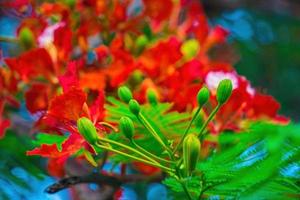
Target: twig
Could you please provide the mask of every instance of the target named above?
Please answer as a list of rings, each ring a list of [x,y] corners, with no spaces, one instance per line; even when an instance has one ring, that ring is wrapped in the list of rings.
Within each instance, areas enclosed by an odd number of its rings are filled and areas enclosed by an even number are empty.
[[[100,185],[107,185],[112,187],[115,189],[119,188],[123,183],[135,182],[142,181],[159,181],[163,179],[163,174],[159,173],[152,176],[148,176],[139,174],[135,174],[123,176],[119,175],[106,175],[98,173],[94,173],[86,176],[74,176],[62,179],[55,183],[47,187],[45,190],[46,193],[53,194],[60,191],[64,189],[66,189],[77,184],[88,183],[94,183]]]
[[[100,174],[90,174],[92,175],[84,176],[74,176],[62,179],[55,183],[47,187],[45,190],[46,193],[52,194],[62,190],[70,187],[77,184],[86,183],[95,183],[101,185],[109,185],[115,188],[119,188],[122,183],[118,178],[112,176],[108,176]]]

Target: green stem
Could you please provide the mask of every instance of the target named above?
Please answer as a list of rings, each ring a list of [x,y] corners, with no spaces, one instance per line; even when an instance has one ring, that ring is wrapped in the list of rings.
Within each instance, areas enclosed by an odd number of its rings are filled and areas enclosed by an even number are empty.
[[[211,113],[206,121],[202,126],[198,135],[196,136],[201,137],[202,134],[205,129],[210,121],[212,120],[215,115],[221,107],[222,105],[220,104],[219,103]]]
[[[193,123],[193,122],[196,118],[200,111],[202,107],[201,105],[197,110],[195,114],[193,115],[192,119],[189,124],[187,129],[186,130],[184,134],[181,138],[179,142],[173,151],[173,156],[176,152],[181,146],[184,140],[184,139],[188,133]]]
[[[115,141],[105,138],[99,138],[100,143],[101,142],[104,142],[116,145],[128,150],[133,152],[143,157],[148,160],[157,164],[161,164],[159,163],[153,159],[142,153],[131,147]]]
[[[169,154],[173,154],[172,153],[171,149],[167,146],[156,132],[154,129],[144,116],[140,113],[139,114],[137,117],[139,120],[144,126],[152,135],[161,145]]]
[[[184,190],[184,191],[186,194],[189,200],[193,200],[193,198],[189,191],[188,190],[188,189],[185,183],[181,181],[181,184]]]
[[[207,126],[209,122],[210,122],[221,107],[223,105],[218,104],[215,108],[211,113],[206,121],[202,126],[198,135],[197,136],[197,137],[201,137],[203,132]],[[183,159],[182,157],[179,161],[179,166],[182,164],[183,160]]]
[[[105,150],[113,152],[127,157],[144,163],[152,166],[157,167],[168,172],[174,172],[174,170],[172,169],[159,164],[153,163],[147,160],[145,160],[141,158],[131,155],[128,154],[115,149],[113,149],[109,147],[102,145],[98,143],[95,143],[96,146]]]
[[[168,163],[174,164],[175,162],[173,161],[164,159],[153,154],[149,152],[145,149],[137,144],[134,140],[131,140],[132,144],[145,154],[154,159],[155,159]]]

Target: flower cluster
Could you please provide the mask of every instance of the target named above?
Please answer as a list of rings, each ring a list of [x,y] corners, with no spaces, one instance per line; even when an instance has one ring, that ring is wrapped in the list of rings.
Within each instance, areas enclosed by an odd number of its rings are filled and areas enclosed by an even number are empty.
[[[10,122],[5,113],[11,106],[18,107],[20,102],[24,99],[26,107],[35,120],[33,130],[59,136],[67,136],[60,149],[56,144],[44,144],[26,153],[30,155],[38,155],[49,158],[49,173],[58,176],[64,176],[64,164],[69,157],[85,158],[93,164],[91,157],[96,151],[82,136],[77,126],[77,120],[84,117],[90,120],[96,128],[100,138],[115,129],[114,123],[106,120],[105,100],[107,95],[116,95],[118,86],[126,85],[131,89],[134,98],[141,104],[147,102],[147,94],[150,90],[160,102],[173,102],[173,110],[180,112],[192,112],[197,106],[196,96],[200,89],[206,86],[211,94],[200,115],[203,119],[207,119],[213,108],[218,105],[217,87],[222,79],[231,79],[233,89],[231,97],[226,104],[221,107],[214,120],[207,125],[211,134],[218,134],[225,130],[231,130],[237,132],[246,128],[249,122],[257,120],[267,120],[277,123],[287,123],[288,119],[277,114],[281,105],[272,97],[264,94],[253,88],[247,79],[237,73],[231,63],[225,61],[216,55],[212,56],[216,46],[221,45],[226,42],[229,32],[220,26],[210,26],[199,2],[195,0],[145,0],[141,1],[127,0],[107,0],[103,1],[91,0],[49,2],[19,1],[5,5],[17,9],[31,9],[32,13],[23,19],[17,32],[17,41],[23,51],[16,57],[4,58],[4,66],[0,68],[0,137],[4,136],[5,129],[9,127]],[[21,94],[19,99],[15,99],[16,94]],[[141,163],[137,163],[138,169]]]

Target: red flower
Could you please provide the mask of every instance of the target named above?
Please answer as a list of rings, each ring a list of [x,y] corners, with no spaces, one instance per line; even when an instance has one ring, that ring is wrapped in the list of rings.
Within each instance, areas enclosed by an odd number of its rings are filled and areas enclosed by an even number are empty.
[[[57,52],[58,60],[60,61],[64,61],[68,60],[72,52],[72,32],[68,26],[67,25],[57,28],[54,32],[54,40],[53,44],[55,45]]]
[[[76,61],[72,61],[68,63],[67,68],[65,74],[58,77],[60,84],[65,92],[66,92],[71,89],[75,87],[76,88],[80,87],[79,86],[79,81],[78,70],[80,63]]]
[[[60,177],[64,175],[64,165],[66,160],[70,157],[77,153],[80,149],[87,146],[86,142],[85,141],[82,137],[81,135],[76,132],[71,132],[70,136],[63,142],[61,151],[59,151],[56,145],[56,144],[49,145],[45,144],[43,144],[39,147],[27,152],[26,154],[31,156],[34,155],[38,155],[43,157],[50,158],[48,165],[48,169],[51,175],[57,176],[61,176]]]
[[[205,52],[207,51],[215,45],[218,44],[224,43],[226,40],[229,33],[229,32],[222,27],[220,26],[216,26],[216,27],[212,29],[209,33],[209,34],[205,40],[202,47],[201,48],[201,52]]]
[[[5,59],[6,64],[7,64],[12,71],[16,71],[22,80],[27,81],[31,80],[40,76],[49,80],[51,80],[51,76],[50,75],[54,73],[54,67],[51,58],[46,50],[42,48],[37,48],[39,49],[34,49],[24,53],[18,57],[16,58],[9,58]]]
[[[80,89],[74,87],[69,90],[63,94],[55,97],[51,102],[50,105],[47,115],[50,115],[58,119],[63,121],[67,120],[71,120],[75,121],[79,118],[82,111],[83,104],[86,102],[86,94]]]
[[[163,21],[168,19],[170,16],[172,12],[173,6],[173,1],[171,0],[163,0],[165,1],[157,0],[143,0],[143,1],[145,8],[145,14],[151,18],[151,20],[153,20],[155,24],[159,24]]]
[[[48,101],[50,90],[49,85],[42,83],[33,83],[33,84],[29,90],[25,93],[25,100],[27,109],[32,113],[35,113],[39,111],[43,111],[47,110],[48,106]]]
[[[216,93],[216,89],[218,85],[221,80],[227,78],[231,79],[233,86],[233,91],[231,96],[226,104],[221,107],[221,108],[215,117],[215,122],[210,124],[211,131],[215,133],[219,133],[224,130],[228,129],[231,130],[238,131],[245,128],[243,123],[244,121],[266,119],[271,120],[275,122],[278,120],[283,123],[288,121],[288,119],[277,118],[279,117],[277,113],[280,107],[280,105],[275,99],[270,96],[261,94],[256,91],[252,88],[250,84],[244,77],[240,76],[234,71],[229,72],[223,71],[210,71],[206,76],[205,82],[208,87],[211,91],[212,97],[212,105],[214,108],[217,104],[215,97]],[[211,112],[210,108],[207,112]]]
[[[178,39],[174,37],[170,37],[165,41],[161,41],[157,43],[152,47],[148,49],[146,49],[138,59],[138,63],[139,69],[143,70],[149,77],[157,79],[164,78],[170,75],[174,72],[176,67],[174,66],[176,62],[180,60],[182,56],[182,54],[180,50],[181,43]]]

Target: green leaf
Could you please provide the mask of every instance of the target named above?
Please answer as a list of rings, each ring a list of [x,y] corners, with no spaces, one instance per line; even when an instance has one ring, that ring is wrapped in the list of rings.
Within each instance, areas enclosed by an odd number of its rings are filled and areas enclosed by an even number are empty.
[[[59,151],[63,150],[62,149],[62,145],[63,143],[67,138],[67,136],[57,135],[42,133],[40,133],[36,135],[36,140],[32,141],[33,144],[37,146],[40,146],[42,144],[47,144],[49,145],[56,144]]]

